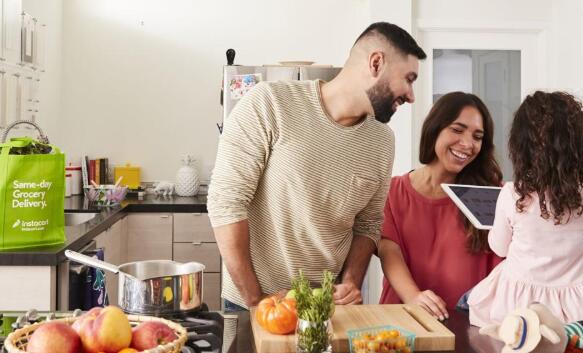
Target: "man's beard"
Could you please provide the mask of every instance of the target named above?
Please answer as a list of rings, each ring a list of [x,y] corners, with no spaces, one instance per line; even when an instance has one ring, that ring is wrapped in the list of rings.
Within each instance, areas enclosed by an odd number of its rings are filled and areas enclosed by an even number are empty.
[[[381,85],[381,83],[378,83],[366,91],[367,94],[374,111],[375,119],[382,123],[388,123],[395,112],[395,110],[393,110],[393,106],[395,98],[393,93],[388,85]]]

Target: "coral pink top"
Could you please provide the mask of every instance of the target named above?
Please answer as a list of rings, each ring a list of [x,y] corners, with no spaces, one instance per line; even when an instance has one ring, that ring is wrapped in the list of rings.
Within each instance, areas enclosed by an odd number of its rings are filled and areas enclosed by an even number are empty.
[[[526,307],[534,300],[546,305],[555,315],[566,323],[583,320],[583,216],[574,216],[567,224],[555,225],[553,219],[546,220],[540,217],[539,197],[533,194],[531,204],[521,213],[517,212],[515,206],[518,196],[515,192],[513,183],[509,182],[504,185],[497,202],[494,225],[489,234],[489,245],[497,254],[507,258],[489,276],[475,287],[468,300],[470,308],[470,324],[482,326],[492,323],[500,323],[506,314],[518,307]]]
[[[448,309],[454,309],[459,298],[481,280],[502,260],[493,253],[471,254],[466,247],[466,234],[459,214],[459,210],[450,198],[428,199],[414,189],[408,174],[392,178],[389,194],[386,203],[382,236],[399,244],[406,263],[416,283],[420,290],[432,290],[445,301]],[[401,303],[400,299],[385,278],[380,304]]]

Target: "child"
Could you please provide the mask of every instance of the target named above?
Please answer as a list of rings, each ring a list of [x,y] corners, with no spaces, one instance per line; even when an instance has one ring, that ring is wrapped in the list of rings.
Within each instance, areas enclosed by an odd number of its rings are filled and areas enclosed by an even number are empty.
[[[538,91],[526,98],[516,113],[510,133],[509,142],[510,157],[514,167],[514,182],[505,183],[498,199],[494,224],[489,234],[489,243],[492,250],[506,259],[492,271],[490,275],[476,286],[469,297],[470,323],[479,326],[501,322],[506,314],[519,307],[525,307],[536,301],[546,305],[552,313],[565,323],[583,320],[583,215],[582,188],[583,178],[583,112],[581,104],[570,95],[562,92],[546,93]]]

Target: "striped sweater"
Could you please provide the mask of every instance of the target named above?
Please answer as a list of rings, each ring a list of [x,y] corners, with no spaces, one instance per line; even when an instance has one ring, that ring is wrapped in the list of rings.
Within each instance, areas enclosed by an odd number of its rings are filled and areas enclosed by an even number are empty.
[[[370,117],[353,126],[347,127],[338,124],[327,115],[323,107],[320,94],[320,81],[292,81],[288,82],[262,82],[242,98],[229,116],[220,140],[217,157],[209,188],[207,207],[213,228],[247,219],[249,223],[250,249],[252,264],[263,292],[270,293],[290,287],[290,280],[302,269],[309,281],[320,282],[323,269],[339,273],[348,254],[353,236],[365,236],[377,243],[379,239],[384,205],[390,178],[394,153],[394,136],[389,127]],[[222,297],[244,307],[244,302],[224,267]]]

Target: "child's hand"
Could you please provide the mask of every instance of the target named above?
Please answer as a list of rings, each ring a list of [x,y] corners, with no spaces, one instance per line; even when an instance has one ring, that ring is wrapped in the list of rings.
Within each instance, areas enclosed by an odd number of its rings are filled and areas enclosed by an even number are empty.
[[[416,304],[422,307],[432,315],[442,321],[449,317],[446,307],[445,302],[437,295],[433,291],[429,290],[424,290],[426,291],[421,291],[406,304]]]

